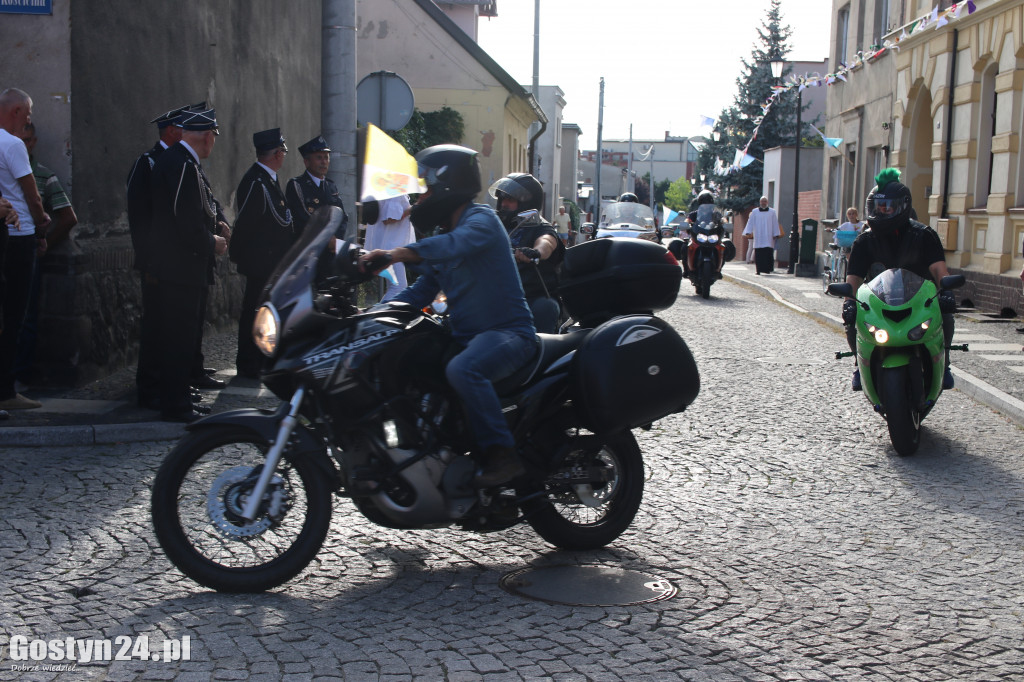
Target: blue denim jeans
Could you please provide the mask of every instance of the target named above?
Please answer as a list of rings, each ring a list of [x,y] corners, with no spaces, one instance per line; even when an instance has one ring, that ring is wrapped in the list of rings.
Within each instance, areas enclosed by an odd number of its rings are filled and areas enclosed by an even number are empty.
[[[526,363],[535,354],[537,347],[536,337],[507,331],[493,330],[483,332],[472,338],[464,350],[449,362],[446,368],[446,378],[460,398],[478,444],[482,450],[494,445],[513,447],[514,440],[504,417],[499,399],[492,383],[510,375]]]

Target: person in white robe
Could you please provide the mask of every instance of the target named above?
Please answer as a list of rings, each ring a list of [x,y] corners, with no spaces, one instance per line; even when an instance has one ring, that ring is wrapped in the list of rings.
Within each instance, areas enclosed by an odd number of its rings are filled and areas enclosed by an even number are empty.
[[[389,250],[404,246],[416,241],[416,236],[410,221],[410,204],[407,194],[379,201],[379,214],[377,222],[367,226],[364,247],[368,252],[376,249]],[[381,301],[387,302],[408,286],[407,277],[404,264],[394,263],[393,267],[396,283],[388,282],[388,287]]]
[[[761,196],[758,207],[751,212],[743,234],[748,236],[753,235],[753,244],[756,275],[774,272],[774,256],[775,240],[783,235],[776,211],[768,206],[768,197]]]

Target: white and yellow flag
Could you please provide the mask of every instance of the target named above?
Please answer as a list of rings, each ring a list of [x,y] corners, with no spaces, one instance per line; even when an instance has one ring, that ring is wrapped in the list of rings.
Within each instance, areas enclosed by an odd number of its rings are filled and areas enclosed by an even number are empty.
[[[381,200],[407,194],[424,193],[427,187],[418,176],[418,168],[414,157],[408,153],[403,146],[371,123],[367,125],[362,184],[361,201]]]

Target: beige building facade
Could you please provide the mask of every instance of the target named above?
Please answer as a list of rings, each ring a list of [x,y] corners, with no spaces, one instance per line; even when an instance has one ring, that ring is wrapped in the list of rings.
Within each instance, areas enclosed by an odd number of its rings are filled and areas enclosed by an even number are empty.
[[[848,74],[848,82],[829,87],[827,136],[844,137],[843,152],[854,157],[854,167],[833,150],[824,172],[824,185],[829,191],[823,218],[839,218],[835,210],[845,205],[862,206],[876,169],[890,164],[903,171],[903,182],[910,188],[919,219],[940,232],[950,269],[966,273],[968,282],[958,295],[984,311],[1024,314],[1024,303],[1019,276],[1024,265],[1024,155],[1021,148],[1021,131],[1024,126],[1024,0],[976,0],[973,14],[964,7],[954,16],[952,2],[938,3],[938,16],[930,2],[907,1],[900,16],[899,5],[882,0],[852,0],[834,3],[833,55],[838,55],[844,40],[840,33],[845,23],[849,34],[857,32],[856,20],[888,11],[884,33],[872,37],[873,45],[898,44],[898,48]],[[835,178],[837,165],[847,172],[843,178]]]
[[[359,0],[357,7],[357,80],[381,70],[394,72],[406,80],[412,88],[416,108],[428,112],[447,106],[461,114],[466,128],[460,144],[479,151],[484,188],[510,172],[529,172],[528,146],[530,125],[546,118],[535,98],[479,47],[471,37],[430,0]],[[487,200],[485,191],[477,200]]]

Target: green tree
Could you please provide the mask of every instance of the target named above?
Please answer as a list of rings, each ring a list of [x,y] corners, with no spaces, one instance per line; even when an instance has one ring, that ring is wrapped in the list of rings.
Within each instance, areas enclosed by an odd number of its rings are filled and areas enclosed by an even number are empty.
[[[414,155],[425,148],[439,144],[461,144],[465,126],[462,114],[446,106],[434,112],[425,112],[415,109],[409,122],[403,129],[396,132],[394,137],[409,153]]]
[[[750,61],[743,60],[743,74],[737,80],[738,91],[732,106],[722,111],[714,129],[721,134],[719,141],[709,140],[698,156],[698,175],[703,172],[719,191],[719,205],[732,210],[741,211],[756,205],[762,193],[764,149],[793,144],[795,138],[796,88],[791,89],[778,95],[766,115],[761,108],[770,99],[773,85],[784,82],[792,70],[787,68],[778,82],[771,74],[770,62],[784,59],[791,52],[787,42],[792,30],[781,23],[780,0],[771,0],[767,15],[758,31],[759,43],[755,43]],[[732,173],[716,172],[716,161],[728,166],[733,162],[737,150],[741,150],[750,142],[746,152],[757,160]],[[754,120],[764,116],[758,128]],[[758,136],[751,139],[756,127]]]
[[[665,194],[665,204],[674,211],[685,212],[689,205],[692,195],[692,188],[688,179],[681,177],[671,183]]]

